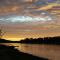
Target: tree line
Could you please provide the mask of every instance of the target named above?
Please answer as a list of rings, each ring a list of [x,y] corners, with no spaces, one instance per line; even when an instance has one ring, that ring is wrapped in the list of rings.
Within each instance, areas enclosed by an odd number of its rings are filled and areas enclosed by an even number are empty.
[[[38,38],[27,38],[23,40],[20,41],[20,43],[24,43],[31,44],[60,44],[60,36],[56,36],[58,37],[50,37]]]

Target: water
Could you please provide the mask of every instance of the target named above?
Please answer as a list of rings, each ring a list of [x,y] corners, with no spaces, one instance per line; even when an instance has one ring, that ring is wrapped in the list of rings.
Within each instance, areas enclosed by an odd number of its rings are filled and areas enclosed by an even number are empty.
[[[60,45],[48,45],[36,44],[26,44],[14,43],[3,43],[4,45],[15,46],[15,48],[22,52],[34,55],[40,57],[44,57],[49,59],[50,60],[60,60]]]

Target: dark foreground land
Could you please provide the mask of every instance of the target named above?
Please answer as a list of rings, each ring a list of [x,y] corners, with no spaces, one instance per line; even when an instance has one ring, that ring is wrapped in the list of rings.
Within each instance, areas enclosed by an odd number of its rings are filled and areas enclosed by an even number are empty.
[[[0,45],[0,60],[48,60],[48,59],[40,57],[37,57],[26,53],[20,52],[12,46],[10,46]]]

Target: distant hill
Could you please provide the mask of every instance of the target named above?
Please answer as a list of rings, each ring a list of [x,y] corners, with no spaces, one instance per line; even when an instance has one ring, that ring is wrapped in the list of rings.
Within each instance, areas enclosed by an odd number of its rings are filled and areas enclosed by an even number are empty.
[[[39,38],[33,38],[35,39],[31,38],[27,38],[23,40],[20,41],[20,43],[33,44],[53,44],[60,45],[60,36],[56,36],[58,37],[51,37]]]
[[[18,41],[9,41],[11,40],[0,39],[0,43],[16,43]]]

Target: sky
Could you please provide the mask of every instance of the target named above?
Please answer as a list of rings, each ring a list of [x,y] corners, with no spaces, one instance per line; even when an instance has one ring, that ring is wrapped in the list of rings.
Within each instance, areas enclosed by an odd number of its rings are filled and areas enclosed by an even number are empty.
[[[3,38],[11,40],[15,40],[13,41],[17,40],[17,41],[22,39],[29,38],[34,38],[43,37],[47,37],[60,36],[60,0],[0,0],[0,30],[2,26],[2,32],[4,33]]]

